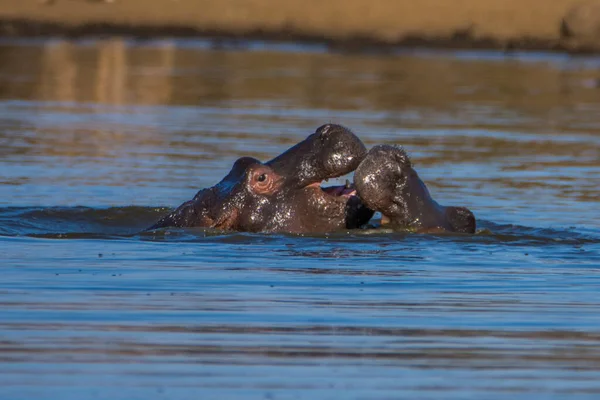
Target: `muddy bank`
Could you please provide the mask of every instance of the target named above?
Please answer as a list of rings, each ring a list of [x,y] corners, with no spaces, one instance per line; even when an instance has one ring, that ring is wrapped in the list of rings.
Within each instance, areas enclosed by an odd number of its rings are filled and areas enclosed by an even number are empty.
[[[326,3],[321,0],[290,0],[283,2],[272,0],[226,0],[219,2],[200,0],[25,0],[18,2],[11,0],[0,0],[0,35],[5,37],[59,35],[74,36],[122,34],[146,37],[163,36],[203,36],[284,40],[318,41],[348,49],[376,46],[413,46],[547,50],[578,52],[600,52],[600,0],[453,0],[422,0],[418,2],[389,0],[375,2],[364,0],[333,0]]]

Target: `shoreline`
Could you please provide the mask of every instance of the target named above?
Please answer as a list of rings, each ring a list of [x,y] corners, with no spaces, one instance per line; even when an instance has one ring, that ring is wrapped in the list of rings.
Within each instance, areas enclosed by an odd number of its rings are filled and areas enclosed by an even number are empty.
[[[114,0],[110,2],[99,0],[49,0],[17,4],[12,0],[0,0],[0,38],[62,37],[71,38],[114,36],[129,36],[143,39],[167,37],[184,38],[199,38],[229,41],[261,40],[272,42],[289,42],[323,44],[333,51],[380,52],[406,48],[454,49],[557,52],[575,54],[600,54],[600,24],[595,21],[596,11],[600,22],[600,0],[558,0],[550,5],[541,0],[504,0],[457,0],[463,7],[451,8],[445,0],[423,0],[421,5],[383,0],[376,10],[369,9],[366,0],[349,1],[350,7],[336,0],[311,10],[301,2],[292,0],[275,10],[269,8],[279,3],[269,0],[247,0],[239,2],[225,1],[217,5],[201,0]],[[454,14],[432,15],[432,10],[452,12]],[[361,19],[360,10],[368,10],[367,15]],[[303,3],[316,3],[310,0]]]

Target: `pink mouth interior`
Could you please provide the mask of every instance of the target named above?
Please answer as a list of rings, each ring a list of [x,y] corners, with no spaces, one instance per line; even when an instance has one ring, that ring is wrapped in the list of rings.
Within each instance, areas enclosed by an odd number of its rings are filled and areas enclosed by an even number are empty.
[[[322,181],[321,183],[314,183],[307,186],[309,187],[320,188],[321,190],[329,195],[337,197],[342,197],[340,196],[348,197],[357,195],[355,188],[351,185],[349,188],[344,185],[333,186],[323,187],[321,185]]]
[[[356,190],[352,187],[348,188],[343,185],[338,186],[322,187],[321,188],[322,190],[328,194],[334,196],[344,196],[348,197],[351,196],[356,195]]]

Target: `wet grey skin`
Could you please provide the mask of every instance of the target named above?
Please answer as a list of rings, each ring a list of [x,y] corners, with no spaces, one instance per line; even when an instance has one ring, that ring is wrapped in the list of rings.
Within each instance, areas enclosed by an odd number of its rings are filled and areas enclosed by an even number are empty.
[[[304,140],[270,161],[263,163],[254,158],[244,157],[237,160],[228,174],[217,185],[199,191],[192,200],[188,201],[160,220],[149,229],[169,227],[206,227],[224,230],[261,232],[320,233],[357,228],[366,223],[373,216],[373,211],[363,206],[354,189],[348,185],[342,186],[320,187],[323,180],[344,175],[355,170],[367,153],[364,144],[350,130],[339,125],[327,124],[318,128]]]
[[[449,232],[474,233],[476,228],[476,222],[473,213],[465,207],[442,206],[432,198],[425,184],[419,177],[406,153],[402,148],[388,145],[379,145],[372,148],[356,170],[354,177],[354,185],[361,200],[368,208],[381,212],[384,220],[388,220],[393,227],[424,233]]]

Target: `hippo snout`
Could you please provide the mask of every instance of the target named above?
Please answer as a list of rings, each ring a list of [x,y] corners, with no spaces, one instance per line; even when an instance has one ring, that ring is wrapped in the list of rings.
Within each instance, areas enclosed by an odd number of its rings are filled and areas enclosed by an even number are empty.
[[[292,186],[303,187],[326,179],[338,177],[354,171],[367,154],[366,147],[358,137],[350,130],[343,126],[335,124],[326,124],[319,127],[303,141],[292,147],[277,157],[266,163],[280,175],[288,177]]]

